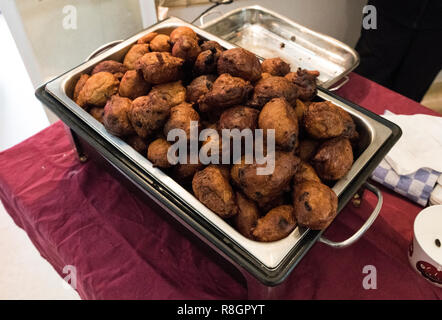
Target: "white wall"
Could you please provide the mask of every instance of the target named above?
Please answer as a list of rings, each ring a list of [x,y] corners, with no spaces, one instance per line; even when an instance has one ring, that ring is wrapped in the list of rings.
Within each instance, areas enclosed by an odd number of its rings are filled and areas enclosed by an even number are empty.
[[[37,61],[44,80],[57,76],[82,62],[93,50],[105,43],[118,39],[125,39],[142,29],[142,21],[139,6],[139,0],[17,0],[16,4],[22,19],[27,36],[31,43],[32,50]],[[62,9],[68,5],[74,5],[77,11],[77,30],[65,29],[63,25],[63,20],[66,16]]]

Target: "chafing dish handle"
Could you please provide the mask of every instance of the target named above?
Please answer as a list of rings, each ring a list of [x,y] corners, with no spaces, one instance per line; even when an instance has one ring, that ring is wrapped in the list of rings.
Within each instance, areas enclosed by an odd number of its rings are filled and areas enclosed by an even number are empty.
[[[349,76],[344,76],[346,77],[343,77],[339,83],[335,86],[330,88],[328,88],[328,90],[333,92],[338,90],[346,84],[349,80]]]
[[[361,238],[364,233],[368,230],[378,216],[382,206],[383,202],[383,197],[381,192],[378,188],[367,182],[366,181],[365,187],[372,192],[377,196],[378,200],[377,204],[372,213],[365,223],[364,223],[360,229],[349,238],[341,242],[335,242],[328,239],[323,236],[319,237],[319,241],[330,246],[334,248],[343,248],[347,247],[351,245]]]

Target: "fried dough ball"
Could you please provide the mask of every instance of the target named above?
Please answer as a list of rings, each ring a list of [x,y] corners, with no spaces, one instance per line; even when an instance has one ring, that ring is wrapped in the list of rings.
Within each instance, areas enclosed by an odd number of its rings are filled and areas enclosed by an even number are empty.
[[[299,141],[299,146],[297,152],[297,153],[300,159],[304,161],[310,161],[310,160],[316,153],[316,151],[320,143],[320,141],[311,139],[303,139]]]
[[[265,79],[269,77],[273,77],[272,76],[270,73],[264,72],[261,74],[261,79],[259,80]]]
[[[343,109],[329,101],[326,101],[327,104],[332,107],[336,108],[342,119],[344,124],[344,130],[342,134],[342,136],[347,138],[351,140],[352,141],[356,140],[359,136],[359,135],[356,129],[356,125],[352,118],[350,114]]]
[[[154,84],[160,84],[179,80],[184,60],[173,56],[167,52],[151,52],[146,54],[136,61],[136,69],[142,72],[145,80],[149,83]]]
[[[158,138],[149,144],[147,153],[147,157],[152,163],[154,167],[165,168],[169,168],[172,166],[168,160],[167,155],[169,148],[171,145],[168,141],[162,138]]]
[[[226,129],[237,129],[241,131],[245,129],[251,129],[252,131],[256,129],[258,120],[259,111],[255,109],[243,106],[237,106],[228,109],[222,113],[219,122],[219,130]]]
[[[143,155],[143,156],[147,155],[147,151],[148,145],[146,141],[146,140],[135,134],[128,137],[127,137],[125,141],[134,149],[139,153]]]
[[[76,102],[80,107],[84,108],[88,106],[88,105],[100,107],[104,107],[108,99],[112,96],[117,93],[118,89],[119,83],[118,79],[111,73],[107,72],[99,72],[89,77],[80,91]]]
[[[220,56],[222,52],[223,51],[217,48],[213,48],[208,50],[203,51],[198,55],[194,64],[193,72],[197,75],[206,74],[212,74],[216,73],[217,69],[217,64]]]
[[[299,129],[296,114],[292,106],[283,98],[274,98],[264,106],[260,113],[258,122],[259,128],[264,129],[265,133],[269,129],[275,129],[275,141],[276,145],[287,151],[293,150],[297,144]]]
[[[352,166],[353,162],[353,154],[350,141],[347,138],[339,137],[327,141],[322,144],[317,151],[316,155],[312,158],[312,162],[319,176],[325,180],[337,180],[345,176]]]
[[[105,108],[98,107],[94,107],[90,109],[89,112],[95,119],[101,123],[103,123],[104,109]]]
[[[304,124],[305,128],[309,135],[315,138],[320,139],[326,139],[336,137],[341,135],[344,131],[344,122],[340,113],[334,106],[332,106],[325,102],[316,102],[309,105],[304,115]]]
[[[170,107],[173,107],[184,102],[186,98],[186,88],[183,86],[181,81],[175,81],[177,82],[172,82],[164,84],[157,85],[152,88],[151,93],[153,94],[157,94],[161,96],[168,102]]]
[[[219,74],[227,73],[235,77],[239,77],[251,82],[259,80],[261,76],[262,70],[260,62],[258,58],[251,52],[242,48],[234,48],[222,52],[220,57],[218,61],[218,65],[217,69]]]
[[[198,160],[198,163],[194,164],[190,163],[190,157],[188,154],[187,163],[178,163],[174,168],[174,177],[178,180],[184,182],[184,183],[191,182],[196,172],[197,172],[202,169],[203,169],[204,165],[202,165]]]
[[[274,76],[284,76],[290,72],[290,64],[289,64],[280,58],[276,58],[265,59],[261,64],[263,73],[268,73]]]
[[[188,62],[189,62],[193,63],[201,52],[201,48],[199,46],[197,41],[193,38],[186,37],[182,37],[177,40],[173,46],[172,51],[172,55],[176,57],[178,57]]]
[[[218,42],[209,40],[210,41],[204,41],[200,46],[202,50],[203,51],[216,49],[217,50],[221,51],[225,50],[223,48]]]
[[[299,98],[304,101],[308,101],[313,99],[317,93],[317,80],[316,80],[319,75],[319,71],[311,71],[299,68],[296,72],[288,73],[285,77],[297,86],[299,94]]]
[[[321,182],[320,178],[318,176],[315,170],[311,165],[304,161],[301,161],[294,176],[293,180],[295,185],[301,183],[305,181],[312,181]]]
[[[259,217],[259,212],[257,207],[255,203],[247,198],[239,192],[236,193],[236,198],[238,209],[238,214],[233,217],[233,223],[236,229],[244,236],[250,239],[253,239],[252,230],[256,227]]]
[[[275,153],[275,166],[272,174],[262,175],[258,175],[257,168],[266,166],[266,164],[245,164],[243,160],[240,164],[233,165],[231,172],[232,179],[241,189],[248,198],[255,201],[261,207],[267,204],[271,201],[281,196],[284,192],[289,190],[289,186],[300,160],[292,153],[277,151]]]
[[[218,166],[211,165],[202,170],[197,172],[194,176],[192,183],[192,188],[195,195],[203,204],[216,213],[222,218],[228,218],[233,216],[238,213],[238,208],[236,204],[234,191],[229,183],[229,181],[224,175]]]
[[[157,36],[150,41],[149,46],[151,51],[154,52],[170,52],[171,50],[171,45],[169,36],[162,34],[158,34]]]
[[[169,131],[176,129],[180,129],[185,131],[189,141],[190,137],[191,122],[195,121],[199,122],[200,118],[198,113],[194,110],[191,104],[185,102],[173,107],[170,111],[170,116],[168,120],[164,126],[164,134],[167,138]]]
[[[268,242],[280,240],[288,236],[295,228],[297,224],[294,214],[294,210],[293,206],[289,205],[283,205],[275,208],[271,210],[263,217],[258,220],[256,228],[255,227],[253,231],[253,235],[256,240],[264,242]]]
[[[307,105],[300,100],[298,99],[296,100],[295,111],[296,115],[298,119],[298,123],[300,124],[303,123],[304,115],[307,109]]]
[[[117,136],[122,137],[130,135],[134,133],[134,129],[129,119],[128,115],[132,108],[132,102],[130,99],[114,95],[107,103],[104,109],[103,123],[107,131]]]
[[[168,101],[159,95],[157,94],[150,94],[147,96],[141,96],[134,100],[132,104],[132,109],[129,115],[130,120],[136,132],[140,137],[145,138],[149,137],[158,130],[161,129],[167,120],[170,114],[170,107]]]
[[[137,42],[137,44],[148,44],[159,34],[155,32],[151,32],[141,37]]]
[[[74,90],[73,95],[73,99],[76,103],[78,99],[78,97],[80,92],[84,86],[86,82],[89,78],[90,76],[87,74],[82,74],[76,84]]]
[[[206,94],[213,88],[213,84],[216,79],[216,76],[212,75],[203,75],[194,79],[187,87],[187,101],[193,103],[197,104],[199,103],[201,98]]]
[[[294,186],[294,211],[296,219],[299,225],[307,227],[314,230],[322,230],[328,227],[334,218],[336,217],[338,204],[338,199],[334,191],[327,186],[321,183],[313,181],[305,181]]]
[[[193,30],[192,28],[186,26],[182,26],[174,29],[170,34],[170,39],[171,43],[175,44],[180,38],[187,37],[196,40],[198,40],[198,36],[197,35]]]
[[[113,74],[117,79],[121,79],[128,69],[126,66],[119,62],[111,60],[106,60],[108,61],[103,61],[97,64],[93,69],[91,73],[91,75],[93,75],[100,72],[108,72]]]
[[[296,104],[296,100],[298,96],[298,92],[296,86],[284,77],[274,76],[270,76],[260,80],[256,85],[252,99],[249,103],[252,107],[261,108],[269,101],[274,98],[284,98],[290,104],[294,106]]]
[[[238,77],[234,77],[229,74],[221,74],[213,84],[212,90],[205,95],[201,100],[199,106],[201,111],[206,112],[214,110],[220,110],[237,105],[240,105],[248,99],[253,90],[252,84]]]
[[[148,44],[134,44],[130,49],[126,55],[124,59],[123,63],[127,68],[127,69],[131,70],[135,69],[136,61],[140,58],[145,54],[149,52],[150,52]]]
[[[151,88],[150,84],[145,81],[141,73],[136,70],[128,70],[125,74],[121,80],[119,88],[119,92],[120,96],[129,98],[133,100],[139,97],[147,94]]]

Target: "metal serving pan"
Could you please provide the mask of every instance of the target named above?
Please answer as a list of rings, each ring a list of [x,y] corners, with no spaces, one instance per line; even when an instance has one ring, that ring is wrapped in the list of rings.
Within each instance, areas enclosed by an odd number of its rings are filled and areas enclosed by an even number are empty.
[[[333,38],[309,29],[285,17],[258,5],[233,10],[216,19],[204,24],[204,16],[201,20],[203,24],[201,28],[223,39],[241,47],[246,48],[262,58],[280,57],[289,62],[294,70],[300,67],[306,69],[320,71],[319,81],[322,87],[329,88],[340,81],[339,87],[348,82],[348,77],[343,80],[359,63],[359,55],[355,50],[343,43]]]
[[[217,41],[227,49],[235,46],[177,18],[172,17],[156,24],[142,32],[115,46],[42,86],[36,92],[37,97],[55,113],[76,133],[77,138],[89,145],[144,193],[155,201],[180,222],[229,261],[252,275],[262,283],[273,286],[282,282],[303,256],[320,237],[322,232],[296,228],[287,238],[271,243],[262,243],[250,240],[244,237],[227,223],[201,203],[191,194],[159,169],[152,166],[151,162],[138,153],[122,140],[108,133],[104,127],[71,99],[74,86],[81,74],[89,72],[98,62],[109,59],[121,60],[132,45],[142,36],[152,31],[168,34],[173,29],[179,26],[187,26],[192,28],[203,38]],[[355,162],[348,175],[336,183],[333,188],[339,198],[339,211],[365,182],[369,175],[400,136],[400,129],[392,123],[321,88],[318,93],[318,99],[329,100],[345,109],[353,116],[362,138],[355,156]],[[334,246],[346,246],[358,238],[372,222],[380,209],[379,202],[375,211],[371,217],[358,232],[346,242],[337,243],[324,239],[322,241]]]

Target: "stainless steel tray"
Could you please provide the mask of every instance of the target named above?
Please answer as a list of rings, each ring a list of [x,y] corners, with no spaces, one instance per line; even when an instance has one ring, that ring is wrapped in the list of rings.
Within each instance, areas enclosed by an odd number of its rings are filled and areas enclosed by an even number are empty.
[[[359,57],[356,51],[345,44],[333,38],[311,30],[289,19],[263,7],[257,5],[233,10],[201,27],[207,31],[238,46],[246,48],[262,58],[280,57],[291,63],[292,71],[300,67],[307,69],[320,71],[319,81],[322,87],[329,88],[341,80],[359,64]]]
[[[81,74],[89,72],[100,61],[110,59],[121,60],[131,45],[144,35],[153,31],[167,34],[176,27],[185,25],[191,27],[203,38],[217,41],[227,49],[235,46],[177,18],[170,18],[155,25],[102,53],[91,60],[79,66],[44,85],[37,92],[37,96],[45,103],[71,127],[80,132],[85,139],[94,144],[97,149],[101,151],[105,158],[122,172],[130,172],[125,175],[130,176],[132,181],[143,181],[143,186],[138,182],[138,188],[155,189],[155,193],[163,196],[154,198],[158,203],[174,202],[179,204],[182,212],[171,212],[180,222],[190,215],[199,223],[193,223],[193,229],[199,231],[199,236],[232,262],[246,269],[262,282],[273,285],[282,281],[322,233],[306,229],[297,228],[286,238],[276,242],[262,243],[245,238],[225,221],[202,204],[191,194],[158,168],[154,168],[151,162],[131,148],[127,143],[107,132],[103,125],[76,104],[71,98],[74,86]],[[333,189],[339,197],[340,209],[350,199],[352,195],[365,181],[368,175],[398,138],[399,129],[391,123],[320,88],[318,95],[320,99],[329,100],[342,107],[352,115],[362,136],[354,164],[348,175],[336,183]],[[183,212],[189,209],[186,217]],[[115,150],[111,154],[108,150]]]

